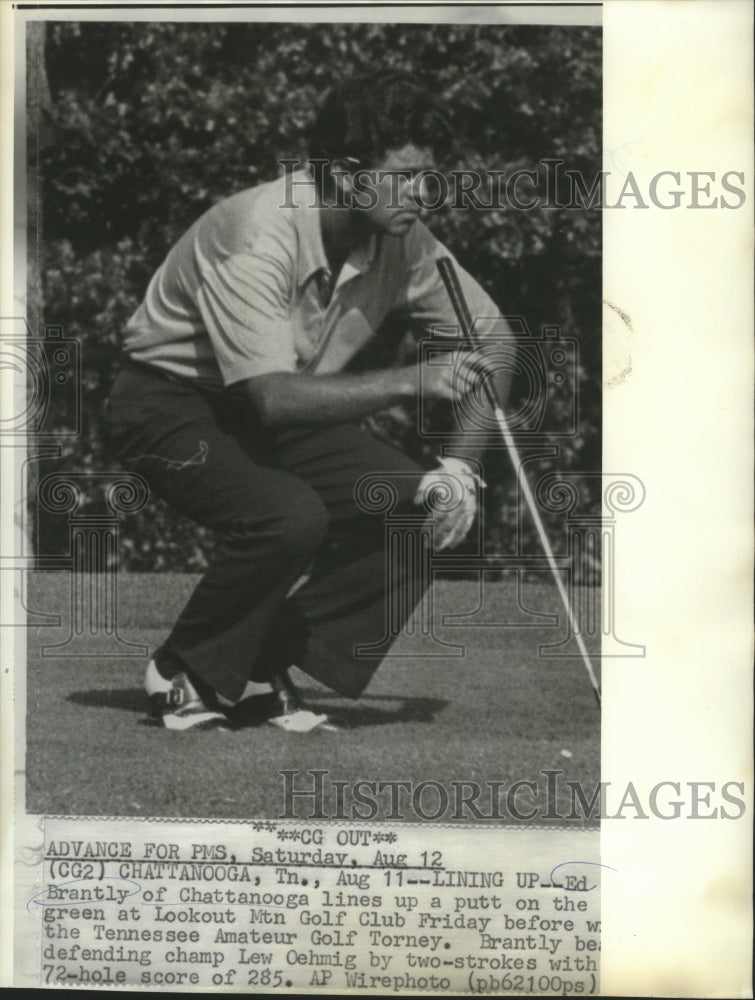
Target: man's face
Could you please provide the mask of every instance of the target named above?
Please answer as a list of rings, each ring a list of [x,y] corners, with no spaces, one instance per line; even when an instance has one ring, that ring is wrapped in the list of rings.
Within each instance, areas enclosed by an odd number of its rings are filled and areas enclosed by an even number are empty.
[[[362,193],[359,192],[360,179],[355,176],[355,188],[352,195],[362,218],[371,231],[400,236],[407,232],[418,219],[423,203],[425,189],[421,174],[433,168],[432,151],[409,144],[399,149],[389,151],[377,167],[364,171],[362,175]]]

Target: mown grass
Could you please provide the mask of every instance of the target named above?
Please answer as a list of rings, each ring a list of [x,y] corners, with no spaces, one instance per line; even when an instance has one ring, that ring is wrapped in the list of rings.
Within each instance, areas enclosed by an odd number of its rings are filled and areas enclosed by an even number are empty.
[[[536,781],[537,789],[522,788],[515,801],[522,814],[539,807],[537,822],[557,822],[571,811],[567,780],[581,782],[589,792],[599,780],[600,720],[582,661],[544,656],[539,647],[554,644],[566,637],[565,618],[555,586],[549,583],[524,585],[520,595],[515,579],[485,584],[482,609],[464,626],[442,625],[442,616],[474,611],[480,600],[479,584],[469,579],[436,583],[433,614],[438,638],[464,646],[464,656],[427,657],[434,645],[425,638],[400,637],[359,702],[340,698],[298,672],[297,679],[311,705],[337,714],[350,726],[344,733],[285,734],[269,726],[230,733],[168,733],[147,720],[142,685],[145,658],[51,658],[40,656],[40,645],[59,642],[67,636],[70,613],[70,577],[64,573],[40,573],[30,580],[28,604],[37,610],[61,614],[61,627],[29,630],[27,706],[27,811],[46,814],[243,818],[278,818],[284,809],[282,769],[327,769],[330,781],[435,781],[445,786],[453,803],[452,781],[503,782],[504,800],[500,810],[508,818],[504,792],[515,781]],[[198,578],[191,575],[120,574],[117,627],[123,639],[157,646]],[[547,817],[545,770],[559,770],[557,793]],[[421,807],[431,815],[439,805],[438,793],[429,789]],[[390,812],[390,798],[378,795],[380,820]],[[489,787],[478,802],[483,813],[491,811]],[[300,816],[311,816],[311,802],[298,802]],[[336,809],[332,797],[326,797],[326,812]],[[407,819],[414,819],[411,808],[401,808]],[[588,645],[597,654],[598,636]]]

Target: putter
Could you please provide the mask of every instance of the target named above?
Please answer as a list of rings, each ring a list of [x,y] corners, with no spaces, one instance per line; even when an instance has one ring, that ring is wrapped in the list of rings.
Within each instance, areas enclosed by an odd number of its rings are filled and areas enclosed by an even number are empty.
[[[529,509],[535,523],[542,546],[555,581],[586,668],[599,710],[601,706],[601,691],[564,584],[558,569],[553,552],[532,492],[521,462],[518,450],[504,413],[489,379],[484,378],[482,384],[515,470]],[[452,260],[448,256],[437,260],[437,266],[462,331],[463,338],[477,351],[482,347],[475,334],[470,313]]]

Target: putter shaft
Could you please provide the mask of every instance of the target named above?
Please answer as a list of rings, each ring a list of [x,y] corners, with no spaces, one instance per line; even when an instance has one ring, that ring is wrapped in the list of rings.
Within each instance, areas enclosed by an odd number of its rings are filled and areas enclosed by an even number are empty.
[[[484,378],[483,386],[505,444],[507,448],[528,507],[535,523],[539,538],[555,581],[587,672],[599,709],[601,705],[601,694],[599,685],[564,584],[533,494],[522,465],[517,447],[503,410],[497,399],[489,378]],[[451,258],[445,257],[437,261],[438,269],[461,327],[463,337],[478,351],[480,346],[474,331],[472,319]]]

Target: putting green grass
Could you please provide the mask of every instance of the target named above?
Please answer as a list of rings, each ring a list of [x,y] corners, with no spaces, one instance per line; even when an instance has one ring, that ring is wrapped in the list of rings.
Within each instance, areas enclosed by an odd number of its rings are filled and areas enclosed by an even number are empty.
[[[600,718],[586,672],[573,641],[556,652],[570,652],[570,658],[548,657],[539,650],[567,639],[565,615],[553,583],[518,585],[513,577],[499,583],[486,580],[483,593],[475,580],[443,580],[432,590],[436,639],[463,646],[463,655],[428,656],[444,649],[428,636],[400,636],[359,702],[341,698],[297,671],[295,678],[311,707],[338,714],[350,728],[341,733],[286,734],[268,726],[231,733],[169,733],[147,720],[142,685],[145,657],[42,657],[39,647],[64,641],[70,632],[70,576],[65,573],[41,573],[30,576],[27,601],[31,609],[61,615],[61,626],[28,629],[26,808],[30,813],[169,817],[276,818],[284,811],[282,769],[326,769],[331,781],[436,781],[453,793],[452,781],[503,782],[506,790],[514,781],[537,781],[537,793],[523,786],[516,800],[521,813],[546,804],[544,770],[560,770],[555,812],[568,815],[571,797],[564,781],[579,781],[590,793],[599,780]],[[198,578],[190,575],[121,574],[118,581],[118,633],[122,639],[157,647]],[[422,799],[422,808],[431,815],[438,807],[438,793],[430,789]],[[390,798],[378,795],[381,819],[390,811]],[[600,639],[586,636],[589,652],[597,656]],[[311,816],[311,802],[299,803],[299,815]],[[442,623],[448,615],[468,616],[464,622]],[[479,799],[483,813],[490,812],[490,797]],[[336,808],[331,794],[325,800],[327,812]],[[539,816],[538,824],[564,820]],[[575,819],[565,825],[592,825]],[[407,821],[416,818],[402,806]]]

